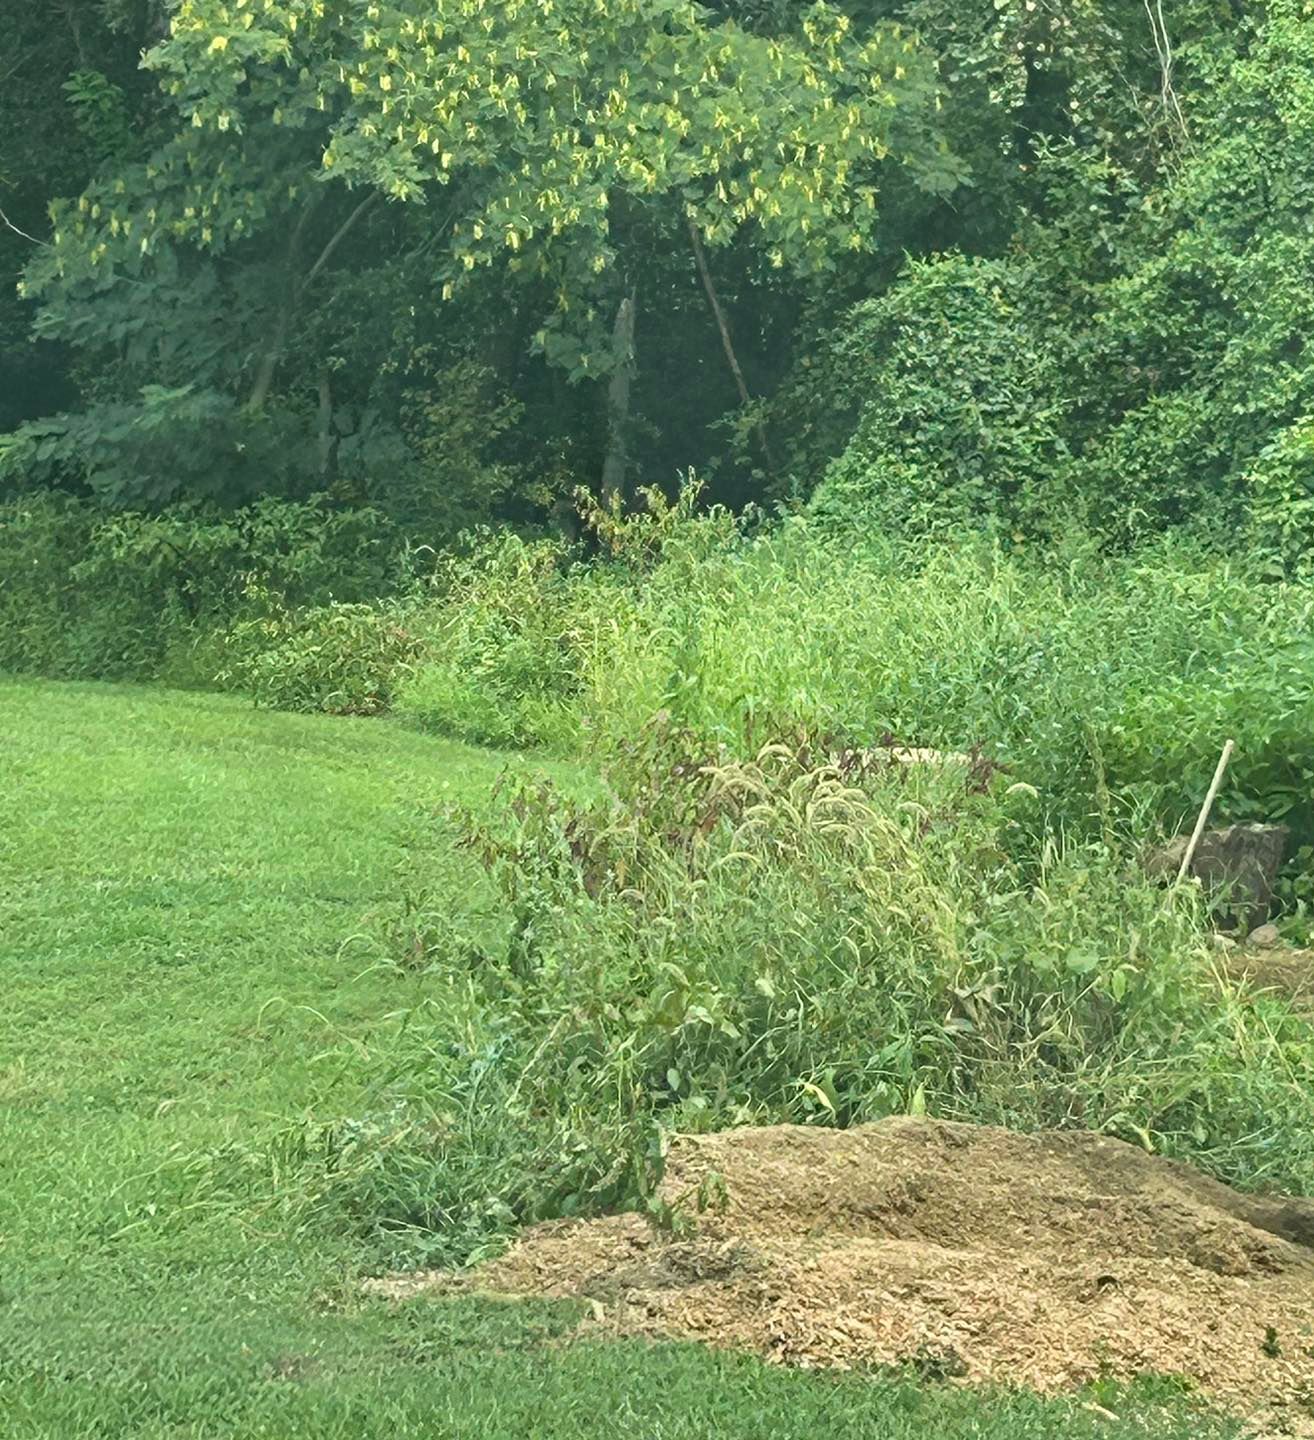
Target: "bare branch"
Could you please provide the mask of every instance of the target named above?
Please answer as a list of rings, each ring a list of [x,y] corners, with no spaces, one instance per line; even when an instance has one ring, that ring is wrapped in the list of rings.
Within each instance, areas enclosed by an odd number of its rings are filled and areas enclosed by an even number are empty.
[[[327,243],[302,283],[304,288],[310,285],[328,262],[341,242],[359,219],[378,197],[380,192],[372,191],[352,212]]]
[[[712,313],[719,330],[724,352],[742,404],[746,408],[751,405],[751,397],[736,353],[728,323],[707,261],[705,249],[698,226],[691,214],[688,218],[688,227],[697,266]],[[774,471],[775,467],[765,427],[760,421],[754,428],[761,448],[768,472]]]
[[[12,222],[1,208],[0,211],[0,224],[13,233],[30,242],[44,248],[49,248],[49,242],[40,239],[26,232]]]
[[[1185,117],[1173,84],[1174,55],[1165,20],[1162,0],[1143,0],[1144,7],[1149,19],[1161,76],[1161,101],[1164,112],[1175,120],[1184,140],[1189,142],[1190,137]]]

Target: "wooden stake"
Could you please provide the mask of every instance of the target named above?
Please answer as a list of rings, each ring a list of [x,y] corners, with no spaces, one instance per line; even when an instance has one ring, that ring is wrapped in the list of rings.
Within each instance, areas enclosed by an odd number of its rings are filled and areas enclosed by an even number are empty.
[[[1177,884],[1181,884],[1188,873],[1201,837],[1203,833],[1234,748],[1234,740],[1228,739],[1225,744],[1211,784],[1206,796],[1182,861],[1177,878]]]

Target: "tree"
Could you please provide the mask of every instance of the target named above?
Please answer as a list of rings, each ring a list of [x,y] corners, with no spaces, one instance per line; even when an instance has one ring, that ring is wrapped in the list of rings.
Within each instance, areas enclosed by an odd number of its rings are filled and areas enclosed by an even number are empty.
[[[838,367],[861,415],[845,453],[830,466],[814,503],[831,520],[918,529],[948,519],[1033,533],[1082,524],[1108,541],[1128,543],[1169,528],[1193,528],[1233,542],[1253,521],[1276,563],[1305,567],[1314,555],[1314,369],[1307,340],[1314,323],[1314,22],[1303,0],[1273,0],[1252,24],[1231,25],[1210,6],[1196,7],[1213,32],[1185,32],[1191,69],[1175,71],[1180,96],[1165,100],[1162,74],[1147,66],[1141,75],[1139,144],[1106,124],[1122,105],[1097,107],[1098,122],[1050,137],[1034,136],[1024,206],[1007,253],[982,266],[954,254],[908,267],[897,286],[848,317]]]
[[[34,350],[28,342],[33,308],[19,298],[16,288],[26,261],[49,239],[48,202],[52,195],[78,191],[101,164],[124,157],[149,134],[152,88],[136,69],[141,49],[161,37],[157,0],[105,0],[93,6],[82,0],[54,0],[48,5],[32,6],[14,2],[0,21],[0,248],[0,431],[73,398],[68,353],[54,346]]]
[[[208,483],[202,466],[184,463],[201,450],[224,455],[238,494],[295,450],[288,431],[324,423],[295,413],[309,393],[325,393],[323,317],[353,255],[420,282],[418,293],[386,296],[391,305],[450,306],[448,329],[458,331],[481,292],[477,277],[495,272],[536,310],[531,343],[572,379],[605,378],[643,351],[614,341],[621,298],[661,305],[675,265],[685,285],[698,285],[693,251],[746,237],[768,270],[811,274],[872,243],[879,178],[892,164],[912,165],[928,187],[953,185],[961,173],[936,140],[934,65],[897,24],[860,32],[844,12],[821,3],[807,9],[793,38],[756,33],[686,0],[182,0],[167,37],[146,56],[177,117],[171,134],[140,164],[114,167],[55,213],[53,239],[28,265],[26,292],[41,302],[40,334],[122,355],[138,391],[107,396],[89,425],[56,418],[9,448],[9,467],[82,465],[110,498],[159,500]],[[138,444],[112,458],[124,427],[129,436],[172,436],[159,464]],[[312,463],[279,483],[311,483]]]

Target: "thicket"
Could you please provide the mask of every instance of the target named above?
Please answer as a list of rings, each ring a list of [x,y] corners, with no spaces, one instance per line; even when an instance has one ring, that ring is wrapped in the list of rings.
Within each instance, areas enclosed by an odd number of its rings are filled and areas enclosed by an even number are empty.
[[[349,1119],[298,1125],[278,1138],[269,1164],[300,1213],[375,1236],[392,1258],[462,1261],[498,1244],[515,1223],[620,1204],[638,1205],[667,1227],[696,1225],[699,1196],[671,1206],[653,1200],[665,1133],[769,1122],[850,1124],[908,1112],[1023,1127],[1088,1126],[1196,1163],[1236,1183],[1308,1191],[1314,1184],[1314,1034],[1283,1000],[1241,992],[1219,969],[1193,898],[1149,886],[1116,840],[1037,839],[1029,791],[982,759],[938,769],[825,751],[800,738],[741,762],[706,750],[689,733],[659,722],[612,769],[613,794],[589,802],[540,784],[513,785],[489,811],[445,814],[380,960],[424,981],[425,997],[380,1049],[367,1104]]]
[[[964,533],[935,540],[855,537],[805,517],[756,528],[724,511],[700,512],[692,486],[671,506],[654,492],[641,512],[591,511],[598,552],[588,559],[560,541],[484,533],[456,552],[412,554],[380,516],[269,501],[230,516],[102,517],[75,503],[35,499],[6,511],[0,578],[0,664],[57,675],[148,678],[237,689],[272,707],[342,713],[392,713],[416,727],[477,743],[581,753],[602,764],[625,752],[656,714],[742,759],[769,740],[803,732],[845,748],[887,741],[958,751],[976,749],[1034,788],[1043,823],[1101,835],[1132,810],[1170,830],[1197,807],[1224,736],[1238,743],[1219,818],[1282,820],[1294,829],[1294,853],[1314,841],[1314,597],[1304,581],[1273,578],[1262,546],[1223,553],[1202,541],[1172,535],[1121,556],[1086,538],[1021,546]]]
[[[626,497],[693,467],[730,508],[807,501],[839,527],[917,534],[966,524],[1036,538],[1083,526],[1116,545],[1184,526],[1224,535],[1263,512],[1275,561],[1301,563],[1308,547],[1310,372],[1311,20],[1298,1],[1185,0],[1162,18],[1137,1],[961,5],[945,0],[619,5],[603,25],[590,5],[567,4],[552,26],[510,8],[486,31],[477,15],[398,3],[304,24],[286,3],[240,15],[216,0],[190,0],[171,16],[152,0],[115,0],[99,8],[106,71],[88,71],[89,36],[24,26],[15,79],[0,101],[0,132],[16,159],[0,249],[25,276],[0,318],[0,353],[21,398],[0,448],[0,484],[90,492],[112,508],[151,511],[179,499],[239,506],[265,495],[380,507],[418,543],[443,544],[472,524],[566,525],[577,485]],[[28,114],[62,124],[78,144],[28,146]],[[573,74],[569,107],[550,87]]]
[[[222,682],[225,634],[237,621],[298,607],[373,600],[398,582],[406,564],[399,535],[377,511],[336,509],[320,499],[299,503],[267,498],[236,511],[198,504],[176,506],[157,514],[108,511],[70,496],[37,492],[0,506],[0,668],[65,678],[156,679],[205,687]]]

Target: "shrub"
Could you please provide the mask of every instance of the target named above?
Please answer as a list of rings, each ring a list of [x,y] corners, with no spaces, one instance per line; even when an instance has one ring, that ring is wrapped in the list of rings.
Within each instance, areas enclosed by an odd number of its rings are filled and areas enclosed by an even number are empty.
[[[1065,398],[1051,331],[1034,309],[1041,278],[1020,263],[952,257],[911,264],[900,282],[883,297],[857,307],[843,346],[853,373],[866,376],[863,412],[852,440],[831,466],[811,505],[816,516],[852,532],[934,534],[982,523],[1043,534],[1073,506],[1064,486],[1068,456],[1063,423],[1072,403]]]
[[[768,747],[747,763],[704,753],[687,733],[656,727],[615,771],[612,802],[582,805],[539,783],[511,787],[493,816],[452,818],[491,881],[489,919],[446,876],[397,957],[430,968],[429,997],[389,1045],[370,1119],[299,1137],[300,1162],[322,1170],[313,1188],[331,1211],[445,1259],[464,1259],[517,1221],[646,1198],[659,1165],[663,1132],[772,1121],[850,1124],[909,1111],[1031,1128],[1072,1125],[1111,1132],[1199,1162],[1235,1182],[1314,1186],[1314,1036],[1281,1005],[1240,1000],[1214,973],[1192,904],[1137,881],[1120,849],[1105,842],[1051,842],[1019,859],[1033,798],[986,762],[922,768],[820,751],[803,740]]]
[[[431,582],[429,600],[420,607],[426,654],[398,690],[397,711],[420,726],[466,740],[497,745],[569,743],[579,734],[573,708],[579,687],[580,643],[573,630],[580,597],[590,591],[587,575],[568,582],[562,548],[551,542],[482,534],[468,552],[440,559]]]
[[[1258,457],[1248,478],[1252,512],[1253,544],[1275,575],[1297,575],[1307,580],[1314,569],[1314,418],[1307,417],[1281,431]]]
[[[96,549],[96,514],[89,507],[55,496],[35,496],[0,507],[0,668],[59,677],[148,678],[171,640],[187,627],[186,607],[176,594],[155,592],[125,569],[95,567],[90,577],[82,569]]]
[[[409,616],[425,652],[401,680],[396,707],[414,722],[462,738],[501,744],[584,745],[599,759],[623,753],[658,711],[714,746],[747,757],[767,735],[803,730],[864,746],[891,735],[908,744],[958,750],[977,745],[1041,792],[1037,823],[1102,834],[1114,809],[1131,796],[1173,827],[1200,802],[1223,739],[1234,736],[1239,750],[1218,811],[1221,818],[1287,818],[1305,841],[1314,842],[1308,775],[1314,772],[1314,674],[1307,642],[1311,603],[1303,586],[1264,579],[1263,558],[1226,558],[1192,543],[1166,541],[1114,558],[1083,540],[1021,550],[950,536],[935,544],[845,538],[796,518],[754,534],[722,512],[695,516],[686,508],[594,520],[607,550],[592,565],[573,564],[559,546],[507,538],[442,564],[439,581]]]
[[[322,499],[300,502],[265,499],[235,512],[188,503],[153,514],[109,511],[59,495],[33,495],[0,507],[0,614],[4,620],[0,662],[5,668],[64,677],[193,679],[208,684],[215,680],[201,659],[214,651],[213,636],[237,616],[275,607],[370,599],[396,585],[403,571],[398,537],[375,511],[338,511]]]
[[[316,711],[347,715],[373,715],[388,710],[399,675],[420,650],[415,636],[406,628],[404,615],[396,607],[335,604],[306,611],[277,610],[236,624],[223,642],[229,667],[218,676],[221,682],[250,694],[257,704],[292,711]]]
[[[1251,566],[1182,543],[1163,543],[1128,557],[1106,557],[1080,542],[1015,555],[980,541],[946,541],[937,545],[847,542],[795,521],[751,539],[725,538],[688,560],[674,543],[640,588],[594,586],[593,601],[610,615],[610,627],[577,630],[606,636],[582,661],[578,707],[596,753],[621,750],[659,709],[711,742],[751,755],[763,736],[803,728],[851,744],[870,744],[889,734],[908,744],[958,750],[977,745],[1040,791],[1043,823],[1100,832],[1110,796],[1136,792],[1170,826],[1199,803],[1225,737],[1238,739],[1236,770],[1221,799],[1220,816],[1287,816],[1314,836],[1304,774],[1314,768],[1314,728],[1306,722],[1314,699],[1314,671],[1308,661],[1309,596],[1302,586],[1266,583]]]
[[[78,564],[79,577],[93,585],[122,573],[153,593],[173,596],[196,618],[221,617],[240,607],[253,590],[292,606],[365,601],[379,596],[398,580],[399,538],[380,513],[366,509],[338,510],[321,497],[302,502],[266,498],[230,513],[191,504],[177,505],[157,514],[125,513],[100,516],[94,525],[87,554]]]

